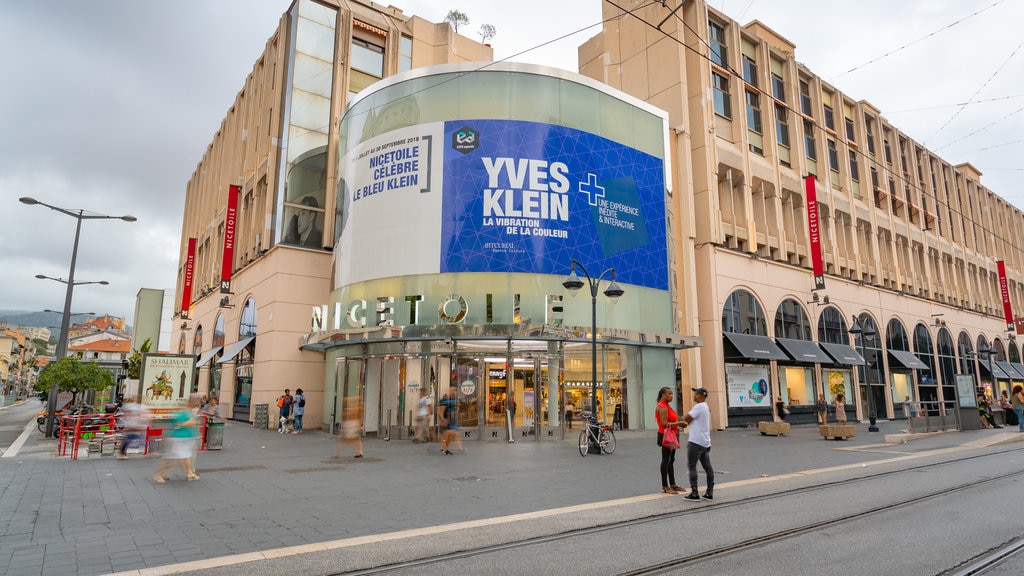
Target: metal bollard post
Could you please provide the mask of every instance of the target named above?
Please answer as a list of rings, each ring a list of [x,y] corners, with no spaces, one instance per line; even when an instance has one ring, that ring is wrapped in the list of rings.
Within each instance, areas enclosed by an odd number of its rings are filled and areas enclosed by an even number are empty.
[[[513,434],[513,425],[512,418],[510,410],[506,409],[505,413],[506,421],[506,430],[508,441],[508,443],[514,443],[515,441]]]

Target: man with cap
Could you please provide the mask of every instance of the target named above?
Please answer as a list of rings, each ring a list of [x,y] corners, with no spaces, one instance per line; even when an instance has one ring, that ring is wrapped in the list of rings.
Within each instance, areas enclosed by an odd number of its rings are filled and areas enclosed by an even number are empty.
[[[697,484],[698,476],[696,467],[698,460],[704,469],[707,480],[707,485],[703,498],[707,500],[713,500],[714,474],[710,459],[711,440],[710,433],[710,413],[706,401],[708,394],[707,388],[702,387],[692,388],[694,405],[692,409],[684,416],[682,426],[689,426],[689,439],[687,445],[687,464],[691,489],[691,493],[683,497],[687,500],[699,500],[701,496],[698,491]]]

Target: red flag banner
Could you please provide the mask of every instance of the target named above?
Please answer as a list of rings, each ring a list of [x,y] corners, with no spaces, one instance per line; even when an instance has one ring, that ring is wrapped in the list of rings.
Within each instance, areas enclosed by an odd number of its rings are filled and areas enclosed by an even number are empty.
[[[182,318],[188,318],[191,305],[191,300],[194,272],[196,244],[196,238],[189,238],[185,263],[182,289],[181,310]]]
[[[814,290],[825,289],[822,259],[818,204],[816,198],[816,181],[814,175],[809,175],[804,178],[807,208],[810,249],[814,279]]]
[[[230,293],[232,272],[233,272],[233,254],[236,237],[237,207],[240,186],[230,185],[227,206],[225,221],[224,243],[222,259],[222,267],[220,293]]]
[[[1000,290],[1002,299],[1007,331],[1014,329],[1014,321],[1008,287],[1008,283],[1005,269],[1005,265],[1003,261],[997,261],[998,274]]]

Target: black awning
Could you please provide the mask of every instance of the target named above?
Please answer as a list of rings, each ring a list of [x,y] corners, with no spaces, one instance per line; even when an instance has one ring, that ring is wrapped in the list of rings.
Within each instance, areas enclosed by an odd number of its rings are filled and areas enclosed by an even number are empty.
[[[1011,363],[1011,365],[1018,373],[1023,374],[1024,374],[1024,364],[1018,363]]]
[[[725,338],[725,360],[745,359],[758,360],[790,360],[788,356],[768,337],[755,335],[727,332],[723,334]]]
[[[812,364],[817,363],[832,364],[832,359],[822,351],[817,344],[812,341],[783,338],[776,338],[776,343],[790,356],[793,361]]]
[[[1003,361],[994,361],[995,365],[999,368],[1001,368],[1008,378],[1013,379],[1018,379],[1024,378],[1024,374],[1020,374],[1019,372],[1011,363]]]
[[[234,359],[237,354],[256,338],[254,337],[247,337],[233,344],[226,350],[224,354],[216,363],[221,364],[228,362]]]
[[[907,351],[893,350],[889,350],[888,352],[897,362],[905,368],[912,369],[920,369],[929,370],[928,365],[923,362],[912,353]]]
[[[991,371],[990,370],[989,362],[985,361],[979,361],[979,364],[983,370],[987,373],[989,373],[997,379],[1010,379],[1010,376],[1004,372],[1002,368],[994,361],[992,362]]]
[[[843,365],[858,366],[865,365],[866,361],[855,349],[848,345],[837,343],[820,343],[820,345],[834,360],[835,364]]]

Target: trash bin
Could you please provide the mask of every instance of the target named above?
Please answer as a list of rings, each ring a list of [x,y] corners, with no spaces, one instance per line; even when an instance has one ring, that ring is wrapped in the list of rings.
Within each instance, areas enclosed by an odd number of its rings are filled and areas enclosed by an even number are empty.
[[[207,425],[206,435],[206,448],[209,450],[218,450],[223,448],[223,443],[225,422],[214,422]]]

